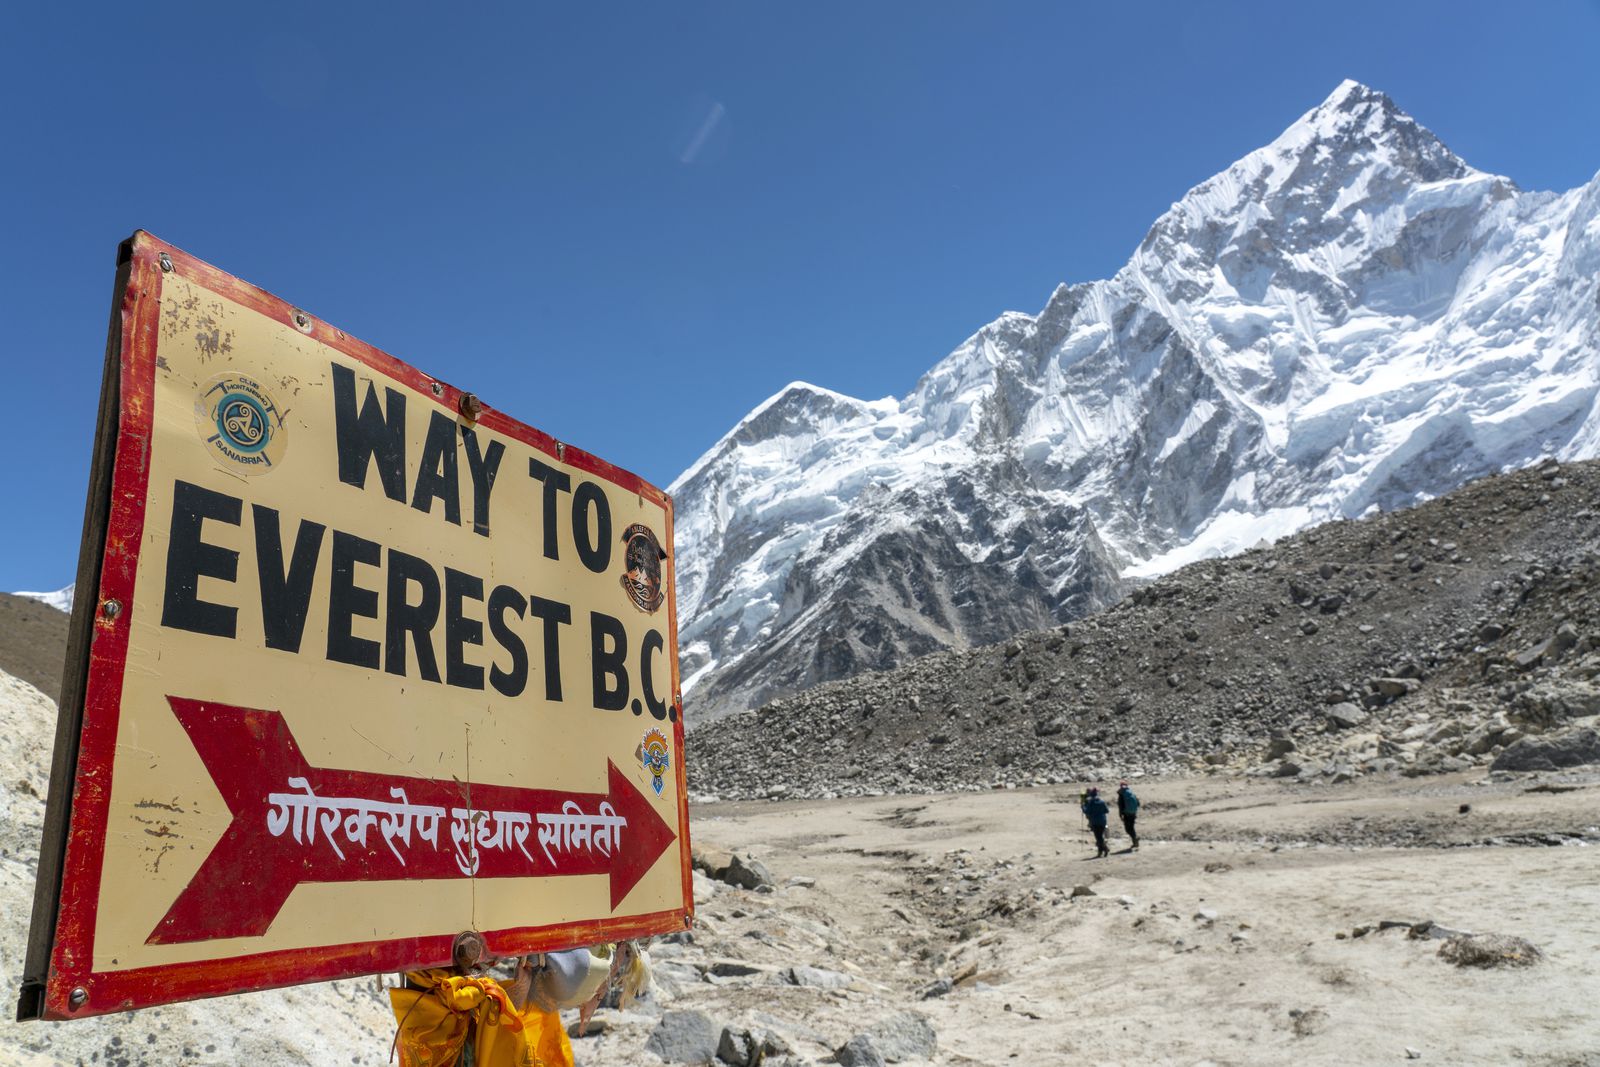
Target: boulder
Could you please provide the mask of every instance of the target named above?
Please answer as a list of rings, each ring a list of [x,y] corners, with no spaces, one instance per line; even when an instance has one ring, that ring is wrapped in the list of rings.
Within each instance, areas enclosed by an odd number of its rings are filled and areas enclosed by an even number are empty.
[[[796,965],[782,970],[779,975],[786,984],[827,990],[848,988],[853,981],[849,974],[801,965]]]
[[[1512,657],[1512,663],[1518,670],[1527,670],[1539,664],[1550,652],[1554,644],[1554,638],[1550,638],[1518,653]]]
[[[716,1053],[718,1059],[734,1067],[750,1067],[759,1062],[759,1044],[749,1030],[727,1027],[722,1030]]]
[[[1536,737],[1525,737],[1510,745],[1490,765],[1493,771],[1553,771],[1573,767],[1600,763],[1600,733],[1590,727]]]
[[[710,974],[721,978],[747,977],[763,973],[763,968],[736,960],[719,960],[711,964],[708,970]]]
[[[1560,624],[1554,637],[1555,647],[1559,650],[1564,651],[1572,648],[1579,642],[1579,636],[1576,629],[1570,622]]]
[[[937,1034],[927,1016],[915,1011],[903,1011],[887,1017],[865,1031],[863,1035],[889,1064],[910,1060],[929,1060],[937,1050]]]
[[[730,864],[719,877],[723,882],[748,890],[758,890],[764,887],[770,889],[776,887],[776,883],[761,861],[745,858],[734,853]]]
[[[703,1064],[717,1055],[721,1030],[705,1013],[689,1010],[666,1011],[658,1024],[646,1040],[645,1048],[667,1063]]]
[[[733,854],[729,851],[710,846],[694,843],[691,850],[691,859],[693,868],[703,872],[710,877],[720,880],[733,861]]]
[[[1396,699],[1409,694],[1420,687],[1420,682],[1411,678],[1385,677],[1372,680],[1369,684],[1374,692],[1387,699]]]
[[[858,1034],[836,1050],[834,1056],[835,1061],[842,1067],[885,1067],[886,1061],[867,1036]]]
[[[1543,954],[1538,948],[1522,938],[1490,934],[1460,934],[1447,939],[1439,951],[1439,957],[1459,967],[1490,968],[1531,966],[1542,960]]]
[[[1340,702],[1330,707],[1325,714],[1327,727],[1331,730],[1341,730],[1352,729],[1366,722],[1369,717],[1368,713],[1355,704],[1347,702]]]
[[[1479,726],[1465,737],[1460,747],[1460,751],[1470,755],[1481,755],[1487,753],[1497,744],[1505,729],[1504,725],[1490,723]]]

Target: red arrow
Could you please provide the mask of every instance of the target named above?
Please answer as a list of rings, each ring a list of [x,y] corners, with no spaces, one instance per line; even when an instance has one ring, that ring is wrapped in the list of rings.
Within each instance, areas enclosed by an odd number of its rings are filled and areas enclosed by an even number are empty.
[[[168,701],[233,814],[230,825],[146,942],[164,944],[262,935],[298,883],[607,874],[613,911],[677,836],[628,778],[608,761],[608,791],[602,794],[520,788],[309,767],[280,712],[168,696]]]

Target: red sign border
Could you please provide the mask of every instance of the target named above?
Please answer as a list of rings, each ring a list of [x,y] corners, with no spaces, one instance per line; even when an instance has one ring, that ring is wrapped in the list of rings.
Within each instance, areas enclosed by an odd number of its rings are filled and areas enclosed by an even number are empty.
[[[105,972],[93,971],[93,952],[123,679],[134,603],[133,594],[146,511],[161,289],[167,271],[299,331],[406,386],[426,401],[456,413],[465,391],[427,374],[269,294],[140,230],[125,243],[129,272],[113,312],[120,386],[108,521],[104,537],[98,590],[78,588],[78,603],[87,600],[92,616],[78,755],[71,782],[64,851],[42,1001],[29,1013],[26,980],[18,1017],[79,1018],[188,1000],[405,969],[449,965],[457,931],[406,939],[373,940]],[[672,659],[673,739],[679,800],[677,829],[684,907],[637,916],[481,931],[492,955],[509,956],[681,930],[693,924],[693,897],[679,663]],[[666,545],[674,545],[671,497],[637,476],[484,405],[477,423],[658,504],[666,512]],[[668,620],[673,651],[679,646],[675,598],[668,598]],[[25,977],[37,980],[31,957]],[[666,561],[675,582],[675,558]]]

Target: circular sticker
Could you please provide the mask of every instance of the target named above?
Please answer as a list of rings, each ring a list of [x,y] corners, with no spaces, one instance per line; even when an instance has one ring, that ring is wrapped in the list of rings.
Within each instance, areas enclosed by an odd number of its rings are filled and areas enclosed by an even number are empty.
[[[624,532],[626,570],[621,579],[621,584],[629,599],[639,611],[652,614],[659,609],[664,599],[661,583],[661,562],[667,558],[654,532],[644,525],[635,523],[629,526]]]
[[[214,378],[202,385],[195,404],[196,427],[202,440],[213,454],[244,474],[253,475],[268,472],[281,462],[287,442],[280,412],[271,394],[255,380],[241,374],[226,374]]]

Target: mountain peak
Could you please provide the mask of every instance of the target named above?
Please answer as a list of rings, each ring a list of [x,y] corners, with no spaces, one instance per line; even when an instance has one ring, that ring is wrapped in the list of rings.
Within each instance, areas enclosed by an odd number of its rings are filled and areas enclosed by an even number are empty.
[[[1388,146],[1400,166],[1412,171],[1424,182],[1462,177],[1472,170],[1436,136],[1406,113],[1387,94],[1352,79],[1345,79],[1318,105],[1299,118],[1264,150],[1297,156],[1330,152],[1342,154]]]

